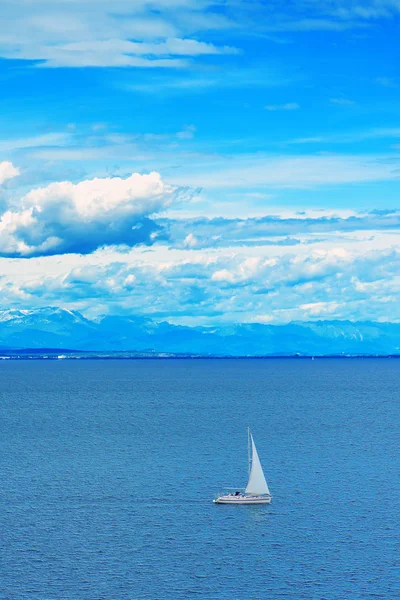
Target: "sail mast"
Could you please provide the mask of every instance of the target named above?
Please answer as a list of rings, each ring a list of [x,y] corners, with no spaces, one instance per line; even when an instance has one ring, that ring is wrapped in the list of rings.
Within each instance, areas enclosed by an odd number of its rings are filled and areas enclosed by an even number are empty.
[[[251,466],[251,456],[250,443],[251,445],[250,438],[250,429],[248,426],[248,475],[250,478]]]

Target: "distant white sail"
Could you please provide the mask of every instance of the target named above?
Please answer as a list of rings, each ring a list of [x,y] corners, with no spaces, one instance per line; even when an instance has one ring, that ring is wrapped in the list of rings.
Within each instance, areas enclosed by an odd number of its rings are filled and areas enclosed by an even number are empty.
[[[251,469],[247,486],[245,490],[245,493],[250,495],[257,496],[268,494],[270,496],[270,492],[263,471],[252,435],[250,434],[251,443],[252,449],[252,456]]]

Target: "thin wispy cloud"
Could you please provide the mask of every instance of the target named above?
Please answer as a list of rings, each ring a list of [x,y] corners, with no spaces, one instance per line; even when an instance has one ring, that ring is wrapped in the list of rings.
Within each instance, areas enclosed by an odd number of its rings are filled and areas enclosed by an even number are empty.
[[[366,239],[377,232],[400,232],[400,211],[392,211],[382,214],[371,213],[363,214],[356,213],[348,216],[343,216],[336,214],[328,215],[316,212],[311,215],[300,215],[294,212],[289,216],[278,214],[246,219],[240,218],[201,218],[171,219],[159,218],[155,221],[161,226],[165,233],[164,238],[170,246],[181,248],[194,248],[198,249],[265,246],[289,246],[319,243],[336,238],[339,243],[349,239],[355,243],[361,239],[359,233],[364,232]]]
[[[238,49],[225,45],[220,46],[191,36],[191,33],[231,27],[230,19],[221,15],[206,15],[201,12],[211,3],[205,2],[196,5],[188,1],[166,3],[159,0],[151,7],[144,1],[127,6],[126,2],[114,2],[112,6],[100,0],[95,6],[89,1],[65,3],[59,3],[49,14],[47,2],[41,0],[33,5],[28,2],[24,5],[25,16],[23,20],[18,18],[18,11],[13,3],[6,0],[3,6],[3,33],[0,37],[0,54],[3,58],[38,61],[38,66],[53,67],[121,67],[152,68],[176,68],[188,66],[187,57],[237,53]]]
[[[294,111],[299,109],[300,105],[296,103],[292,102],[287,102],[289,103],[267,105],[263,108],[268,111]]]
[[[0,152],[5,153],[9,153],[15,150],[21,150],[48,147],[63,147],[71,143],[71,134],[64,132],[54,132],[31,137],[11,138],[0,139]]]
[[[4,0],[2,7],[3,32],[0,38],[0,54],[3,58],[37,61],[47,67],[122,66],[141,68],[174,68],[186,66],[186,61],[173,56],[194,56],[238,52],[236,47],[218,45],[200,38],[206,32],[241,31],[247,34],[253,30],[256,35],[262,32],[306,32],[319,31],[338,32],[371,26],[374,20],[392,18],[400,11],[396,1],[379,2],[368,0],[361,6],[346,2],[338,6],[328,2],[309,2],[303,1],[285,6],[278,2],[248,5],[244,0],[223,2],[181,0],[167,3],[162,0],[157,0],[150,5],[144,0],[128,4],[121,0],[111,3],[100,0],[94,5],[90,0],[79,2],[61,2],[53,6],[50,13],[48,3],[44,0],[33,3],[24,1],[17,5],[9,0]],[[20,18],[19,9],[22,5],[25,19]]]
[[[338,132],[295,139],[286,141],[289,144],[302,144],[331,143],[348,144],[355,143],[366,140],[370,140],[398,138],[400,137],[400,127],[379,127],[377,128],[373,128],[362,131]]]
[[[285,88],[302,80],[301,76],[295,73],[285,66],[278,68],[272,64],[266,64],[259,68],[245,67],[243,69],[231,68],[230,63],[223,66],[213,65],[213,69],[192,70],[190,76],[179,70],[172,74],[164,72],[163,74],[149,78],[145,77],[140,82],[125,78],[118,80],[116,86],[120,89],[134,93],[141,92],[156,96],[161,93],[173,96],[192,95],[203,95],[215,90],[249,88],[259,89],[268,88]]]
[[[396,79],[392,77],[377,77],[375,82],[382,86],[388,88],[395,88],[399,87],[399,81]]]
[[[353,101],[349,99],[345,98],[331,98],[330,101],[333,104],[340,106],[345,106],[343,107],[350,106],[354,106],[356,103]]]
[[[206,182],[208,188],[252,188],[260,186],[265,186],[271,188],[302,188],[332,185],[342,185],[350,183],[398,180],[400,164],[396,157],[378,155],[360,157],[353,155],[289,156],[283,157],[258,154],[254,155],[238,155],[227,160],[222,158],[213,164],[206,161],[203,164],[199,161],[197,166],[188,169],[187,174],[177,175],[175,180],[182,185],[204,186]]]

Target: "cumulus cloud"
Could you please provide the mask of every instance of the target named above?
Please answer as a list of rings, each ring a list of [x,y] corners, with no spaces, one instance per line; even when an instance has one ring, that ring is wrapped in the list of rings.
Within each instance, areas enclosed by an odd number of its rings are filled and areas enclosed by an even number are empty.
[[[159,228],[150,217],[154,213],[167,207],[174,199],[184,196],[186,190],[165,184],[158,173],[153,172],[146,175],[134,174],[124,179],[119,177],[87,180],[75,184],[69,181],[60,182],[32,190],[17,201],[9,200],[0,220],[0,253],[4,256],[31,256],[70,253],[89,253],[102,245],[123,244],[134,245],[138,243],[152,244]],[[5,173],[11,173],[9,166]]]
[[[19,171],[11,162],[7,161],[2,161],[4,162],[0,162],[0,185],[4,183],[6,181],[19,175]]]

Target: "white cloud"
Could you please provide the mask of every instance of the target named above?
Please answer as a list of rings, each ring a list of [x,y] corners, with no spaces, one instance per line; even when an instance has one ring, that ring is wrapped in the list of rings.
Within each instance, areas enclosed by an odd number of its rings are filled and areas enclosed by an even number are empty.
[[[167,190],[158,173],[153,172],[148,175],[133,174],[125,179],[119,178],[95,179],[83,181],[76,184],[69,182],[52,183],[46,187],[33,190],[24,197],[21,202],[24,208],[34,208],[41,212],[58,201],[63,201],[67,199],[77,217],[85,220],[100,219],[105,221],[121,212],[128,216],[154,212],[166,204],[165,199]]]
[[[194,248],[198,245],[198,241],[196,237],[192,234],[194,233],[189,233],[185,238],[183,242],[183,246],[186,248]]]
[[[134,3],[117,0],[111,4],[100,0],[96,3],[86,0],[79,2],[60,2],[50,8],[46,0],[24,3],[24,13],[22,17],[14,3],[9,0],[2,2],[2,31],[0,35],[0,56],[5,58],[43,61],[41,66],[53,67],[112,66],[151,67],[184,67],[188,61],[176,57],[196,57],[204,55],[231,54],[238,50],[227,46],[218,47],[211,43],[191,38],[190,33],[214,27],[212,15],[193,26],[195,16],[208,6],[209,2],[193,2],[189,0],[179,2],[156,0],[150,7],[147,1],[141,0]],[[232,23],[221,15],[217,28],[230,27]]]
[[[2,161],[4,162],[0,162],[0,185],[4,183],[6,181],[19,175],[19,171],[11,162],[7,161]]]
[[[306,312],[309,316],[314,317],[321,317],[321,316],[326,318],[326,316],[336,312],[341,305],[336,302],[315,302],[311,303],[305,304],[300,305],[300,309]]]
[[[158,228],[149,217],[155,212],[166,208],[182,191],[175,187],[164,183],[158,173],[154,172],[147,175],[133,174],[125,179],[117,177],[82,181],[76,184],[68,181],[53,183],[45,187],[34,189],[17,201],[9,200],[0,220],[0,251],[3,256],[29,256],[43,254],[57,254],[69,252],[88,253],[105,244],[122,244],[151,243],[152,236]]]
[[[46,62],[42,66],[52,67],[69,66],[122,66],[145,67],[183,67],[188,65],[187,61],[175,57],[194,57],[204,55],[231,54],[237,53],[236,49],[228,46],[218,47],[210,43],[206,43],[191,39],[169,38],[162,42],[153,43],[114,39],[110,40],[98,40],[86,42],[75,42],[68,44],[61,44],[46,46],[36,49],[34,54],[29,50],[21,51],[17,57],[25,59],[38,59]],[[11,56],[16,57],[13,51]]]

